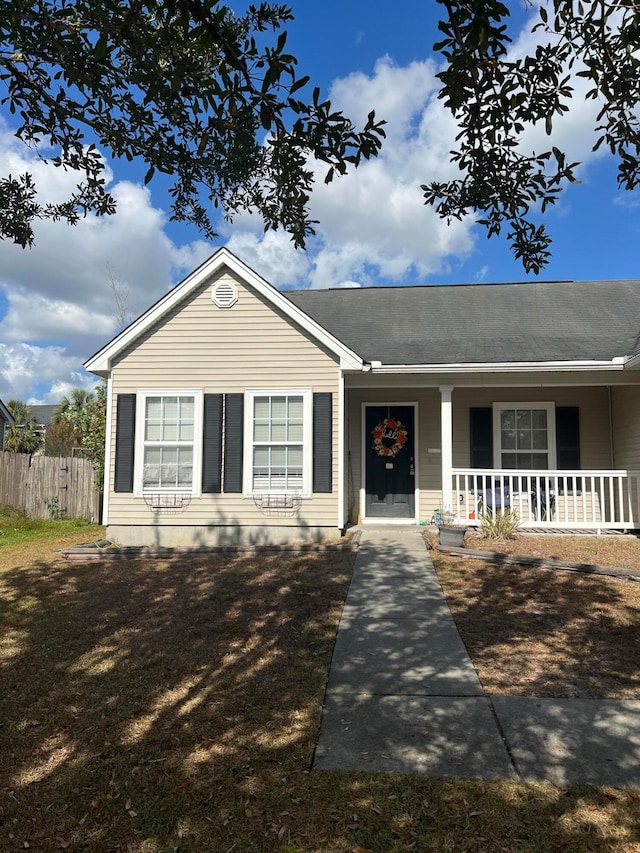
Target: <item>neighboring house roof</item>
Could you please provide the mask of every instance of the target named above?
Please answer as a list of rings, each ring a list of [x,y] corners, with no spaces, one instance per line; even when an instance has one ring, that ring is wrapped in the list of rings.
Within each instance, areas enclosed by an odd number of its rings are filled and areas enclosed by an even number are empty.
[[[59,407],[58,405],[44,405],[30,405],[28,412],[28,418],[34,420],[40,425],[46,428],[51,425],[55,413]]]
[[[14,418],[8,410],[1,399],[0,401],[0,417],[5,423],[10,425],[14,424]]]
[[[366,361],[380,360],[383,364],[437,364],[584,361],[607,361],[633,354],[636,350],[640,328],[640,281],[534,282],[508,284],[357,288],[291,291],[286,296]]]

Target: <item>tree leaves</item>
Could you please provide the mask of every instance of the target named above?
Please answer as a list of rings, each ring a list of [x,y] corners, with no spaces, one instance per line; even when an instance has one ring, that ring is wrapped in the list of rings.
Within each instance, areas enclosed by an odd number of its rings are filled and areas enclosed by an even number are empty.
[[[548,41],[537,44],[530,54],[511,59],[508,52],[510,40],[504,20],[509,16],[509,8],[496,0],[472,0],[468,2],[438,0],[446,12],[438,28],[446,37],[435,45],[447,63],[439,78],[443,84],[439,96],[458,121],[460,129],[451,157],[461,170],[461,178],[445,183],[433,182],[422,187],[426,204],[432,205],[440,216],[450,220],[480,213],[478,220],[492,237],[506,225],[513,252],[528,272],[538,273],[549,261],[551,240],[544,225],[535,225],[529,214],[547,210],[567,183],[575,183],[576,163],[569,163],[557,147],[543,153],[526,152],[522,137],[527,128],[540,123],[551,136],[556,118],[567,112],[573,95],[572,74],[593,80],[594,85],[587,97],[601,100],[594,151],[604,143],[618,159],[618,185],[633,190],[640,182],[640,13],[635,4],[594,3],[574,4],[559,0],[537,7],[540,21],[532,28],[546,34]]]
[[[312,102],[291,97],[307,86],[308,76],[297,77],[297,58],[286,51],[285,23],[293,18],[289,8],[270,3],[253,6],[242,16],[216,0],[146,0],[141,4],[71,0],[62,6],[54,0],[8,0],[0,26],[3,47],[0,53],[0,102],[21,119],[15,135],[55,165],[78,172],[77,191],[63,204],[40,200],[32,175],[0,177],[0,239],[10,239],[24,247],[34,244],[33,221],[44,218],[61,219],[73,224],[88,213],[105,215],[115,212],[115,201],[104,184],[104,163],[92,143],[98,143],[111,157],[144,162],[148,184],[157,172],[172,175],[172,220],[193,222],[208,237],[215,237],[210,211],[219,205],[227,218],[246,208],[261,214],[266,228],[285,228],[299,247],[314,230],[307,211],[313,179],[309,158],[316,158],[343,174],[347,166],[377,154],[383,135],[381,123],[370,120],[361,131],[314,91]],[[265,34],[270,30],[278,34],[273,44]]]

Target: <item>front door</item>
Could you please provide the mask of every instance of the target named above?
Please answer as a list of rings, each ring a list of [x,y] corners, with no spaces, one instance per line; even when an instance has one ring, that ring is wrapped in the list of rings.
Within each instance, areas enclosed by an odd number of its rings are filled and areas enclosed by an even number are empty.
[[[365,406],[365,450],[364,454],[366,470],[365,481],[366,500],[365,517],[395,518],[415,518],[415,434],[414,430],[415,420],[414,407],[409,405]]]

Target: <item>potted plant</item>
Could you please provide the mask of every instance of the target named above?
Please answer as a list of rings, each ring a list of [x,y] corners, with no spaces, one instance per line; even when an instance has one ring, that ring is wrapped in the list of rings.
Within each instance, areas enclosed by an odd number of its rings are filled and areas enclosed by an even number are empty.
[[[444,511],[441,515],[441,523],[438,525],[439,529],[439,537],[440,545],[444,547],[464,547],[464,538],[469,525],[461,524],[451,511]]]

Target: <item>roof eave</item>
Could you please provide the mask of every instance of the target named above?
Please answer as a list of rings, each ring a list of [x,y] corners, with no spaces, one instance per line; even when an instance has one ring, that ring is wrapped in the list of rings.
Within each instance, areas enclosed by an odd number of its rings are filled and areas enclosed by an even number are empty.
[[[380,362],[372,361],[364,368],[378,374],[431,373],[467,374],[472,373],[501,372],[509,373],[532,372],[598,371],[621,371],[627,366],[625,358],[617,357],[609,361],[601,360],[553,361],[543,362],[490,362],[468,363],[408,364],[384,364]]]

